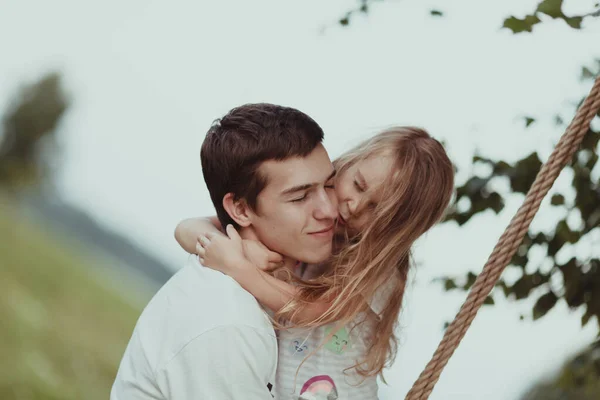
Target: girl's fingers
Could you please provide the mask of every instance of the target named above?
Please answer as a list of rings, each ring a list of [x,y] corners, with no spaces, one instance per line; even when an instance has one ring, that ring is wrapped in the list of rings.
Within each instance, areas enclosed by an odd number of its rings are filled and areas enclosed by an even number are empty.
[[[198,239],[199,243],[203,246],[206,246],[210,244],[210,240],[207,236],[203,235],[200,235]]]
[[[280,254],[275,252],[269,251],[268,255],[268,259],[269,263],[281,263],[283,260],[283,256]]]
[[[226,228],[226,232],[228,236],[232,241],[239,242],[240,242],[241,244],[242,240],[237,231],[231,224],[228,224]]]
[[[268,270],[271,271],[281,267],[282,265],[282,263],[280,262],[270,262],[272,261],[268,262]]]
[[[201,257],[204,257],[206,252],[205,248],[199,243],[198,242],[196,246],[196,250],[197,254]]]

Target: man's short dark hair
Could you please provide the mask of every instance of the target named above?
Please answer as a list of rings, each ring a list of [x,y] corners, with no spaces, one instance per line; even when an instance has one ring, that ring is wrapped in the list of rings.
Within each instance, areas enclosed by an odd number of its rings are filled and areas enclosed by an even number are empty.
[[[323,139],[324,134],[321,128],[312,118],[296,109],[270,104],[262,103],[244,105],[233,109],[221,119],[215,121],[208,131],[201,149],[201,161],[204,178],[218,217],[224,228],[228,223],[238,227],[223,207],[223,198],[228,193],[232,193],[235,200],[244,199],[252,210],[256,209],[257,197],[267,184],[267,177],[261,175],[258,170],[261,164],[268,160],[282,160],[293,157],[304,157],[311,153]]]

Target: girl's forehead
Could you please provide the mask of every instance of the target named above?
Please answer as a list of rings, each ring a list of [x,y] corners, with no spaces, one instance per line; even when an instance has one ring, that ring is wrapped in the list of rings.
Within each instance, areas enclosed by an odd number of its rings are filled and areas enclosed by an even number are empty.
[[[376,157],[371,157],[358,161],[355,165],[356,174],[363,178],[370,183],[375,185],[383,183],[390,174],[394,166],[392,157],[388,154],[384,154]]]

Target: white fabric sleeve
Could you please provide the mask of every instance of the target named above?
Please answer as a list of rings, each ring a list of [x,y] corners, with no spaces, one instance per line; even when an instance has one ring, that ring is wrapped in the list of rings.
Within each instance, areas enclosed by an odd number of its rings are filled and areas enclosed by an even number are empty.
[[[164,396],[170,400],[227,399],[272,400],[277,359],[277,343],[273,332],[267,333],[248,326],[232,326],[218,327],[197,337],[191,341],[162,368],[157,373],[157,381]]]
[[[157,399],[161,397],[160,391],[155,383],[154,374],[147,362],[147,358],[142,349],[137,331],[134,331],[130,342],[127,347],[119,368],[116,378],[111,390],[110,396],[110,400],[142,400]]]

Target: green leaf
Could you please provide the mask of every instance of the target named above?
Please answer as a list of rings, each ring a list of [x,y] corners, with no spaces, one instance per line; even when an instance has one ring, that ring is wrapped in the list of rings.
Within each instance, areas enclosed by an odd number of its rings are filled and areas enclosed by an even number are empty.
[[[572,230],[567,224],[566,220],[562,220],[557,223],[555,230],[555,238],[558,238],[562,244],[568,243],[572,244],[577,242],[581,237],[581,232]]]
[[[582,67],[581,77],[580,79],[582,80],[593,79],[595,78],[595,74],[587,67]]]
[[[571,260],[564,264],[559,266],[563,276],[564,287],[565,291],[563,296],[569,307],[573,308],[578,307],[584,302],[584,277],[581,271],[578,260],[574,257]]]
[[[536,121],[535,118],[529,117],[525,117],[526,127],[528,127]]]
[[[556,115],[555,118],[555,124],[559,126],[562,125],[564,125],[564,120],[560,117],[562,116]]]
[[[483,304],[486,305],[494,305],[495,303],[493,298],[491,295],[489,296],[485,299]]]
[[[559,18],[564,17],[562,10],[562,6],[563,0],[545,0],[538,4],[536,11],[547,15],[553,18]]]
[[[486,186],[489,181],[489,179],[477,177],[478,176],[474,176],[469,179],[465,184],[465,188],[469,194],[473,194],[479,192]]]
[[[510,292],[514,294],[517,300],[521,300],[527,298],[533,289],[548,282],[549,277],[548,275],[544,275],[539,272],[536,272],[532,274],[525,274],[518,280],[509,288]]]
[[[503,24],[503,28],[509,29],[515,34],[523,32],[532,32],[534,26],[542,21],[535,15],[528,15],[523,19],[519,19],[513,16],[506,19]]]
[[[444,15],[442,11],[436,10],[430,10],[430,14],[433,16],[440,17]]]
[[[547,312],[551,310],[557,302],[558,298],[551,290],[538,299],[533,309],[533,319],[536,320],[544,316]]]
[[[504,280],[502,280],[498,282],[496,286],[499,286],[502,290],[505,297],[509,297],[508,296],[510,293],[510,289]]]
[[[516,163],[514,172],[510,179],[512,190],[516,192],[524,194],[528,192],[536,177],[542,165],[536,151],[524,159],[520,160]]]
[[[497,215],[504,207],[504,201],[500,195],[496,192],[489,194],[488,201],[488,207],[491,208]]]
[[[559,194],[556,194],[552,196],[551,200],[551,204],[554,206],[564,205],[565,203],[565,199],[563,195]]]
[[[547,243],[549,239],[548,238],[544,233],[540,232],[539,231],[532,239],[532,244],[536,244],[540,245],[543,244],[547,244]]]
[[[590,150],[594,153],[596,151],[596,147],[600,141],[600,132],[595,132],[591,130],[589,130],[586,135],[585,135],[581,144],[581,148]]]
[[[444,285],[444,289],[445,291],[449,291],[457,288],[457,286],[454,280],[448,278],[448,279],[445,280]]]
[[[519,250],[523,248],[525,248],[524,254],[521,254],[521,251],[517,251],[513,256],[510,262],[510,265],[512,265],[520,267],[523,269],[525,269],[529,261],[528,252],[529,248],[525,245],[523,243],[520,247],[519,245]]]
[[[507,163],[504,161],[499,161],[494,164],[494,169],[493,174],[499,176],[507,176],[511,174],[513,168]]]
[[[344,26],[348,26],[349,24],[349,17],[345,17],[339,20],[340,25]]]
[[[581,25],[583,18],[583,17],[578,16],[576,17],[565,17],[563,18],[566,23],[571,27],[575,29],[581,29]]]
[[[470,289],[475,282],[477,277],[478,276],[471,272],[470,271],[467,275],[467,281],[463,288],[463,289],[467,290]]]

